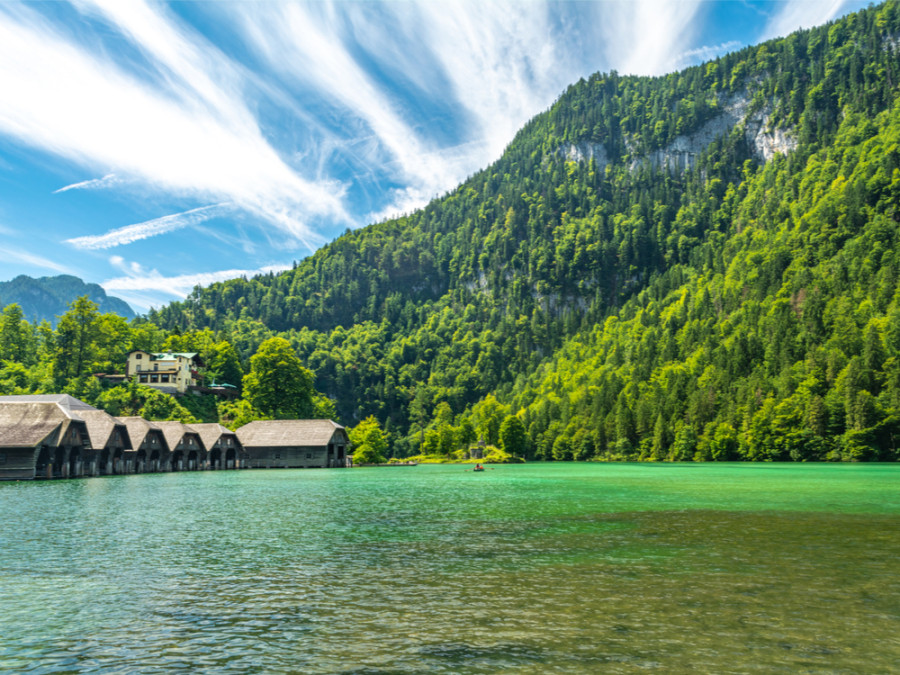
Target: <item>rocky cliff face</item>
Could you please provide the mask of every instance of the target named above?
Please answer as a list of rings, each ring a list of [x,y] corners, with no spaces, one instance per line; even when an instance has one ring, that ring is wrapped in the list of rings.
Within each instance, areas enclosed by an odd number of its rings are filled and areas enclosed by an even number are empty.
[[[719,114],[706,122],[693,132],[676,137],[668,146],[645,154],[634,154],[629,162],[632,170],[648,162],[654,167],[667,167],[672,171],[682,172],[691,168],[699,155],[703,153],[712,142],[731,133],[734,128],[742,126],[745,137],[760,161],[767,162],[777,154],[787,154],[798,145],[792,129],[774,127],[771,120],[773,107],[770,101],[754,111],[749,93],[743,93],[724,100]],[[583,142],[570,145],[562,150],[566,158],[573,161],[585,161],[593,159],[600,170],[611,162],[604,145]]]

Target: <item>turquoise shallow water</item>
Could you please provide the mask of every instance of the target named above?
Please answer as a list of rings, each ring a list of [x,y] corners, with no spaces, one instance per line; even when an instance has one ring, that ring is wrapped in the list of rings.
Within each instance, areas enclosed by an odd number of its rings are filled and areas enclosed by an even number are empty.
[[[700,672],[868,673],[900,671],[900,467],[889,465],[722,465],[534,464],[499,467],[476,475],[457,465],[341,470],[211,472],[110,477],[84,480],[0,485],[0,672],[43,673],[136,672],[307,673]]]

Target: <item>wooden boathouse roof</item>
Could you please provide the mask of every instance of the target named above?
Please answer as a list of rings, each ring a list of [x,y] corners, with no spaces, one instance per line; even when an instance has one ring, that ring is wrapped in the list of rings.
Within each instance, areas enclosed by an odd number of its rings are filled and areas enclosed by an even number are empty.
[[[44,442],[54,445],[60,436],[59,432],[63,426],[64,416],[56,405],[42,403],[16,403],[14,404],[0,404],[0,447],[13,448],[35,447]]]
[[[124,449],[132,449],[132,443],[126,424],[102,410],[96,409],[80,410],[77,414],[86,421],[91,449],[101,450],[108,445],[112,436],[118,428],[121,432]]]
[[[219,441],[222,436],[231,436],[238,440],[237,434],[226,427],[218,423],[201,423],[199,424],[192,424],[186,425],[189,429],[196,432],[200,437],[205,448],[209,451]]]
[[[132,444],[133,448],[137,449],[141,447],[148,433],[152,430],[157,430],[162,431],[156,423],[148,421],[141,417],[130,416],[124,417],[116,417],[115,419],[125,424]],[[169,448],[164,433],[161,434],[164,447],[161,449],[168,452]]]
[[[236,432],[243,447],[291,447],[304,446],[309,447],[326,446],[330,443],[335,432],[340,430],[346,433],[344,427],[330,420],[257,420],[240,427]]]
[[[82,401],[67,394],[51,394],[47,395],[16,395],[0,396],[0,404],[7,403],[55,403],[67,413],[98,409]]]
[[[69,396],[0,396],[0,447],[34,447],[44,442],[55,444],[66,435],[71,425],[78,426],[83,445],[88,446],[89,440],[85,423],[78,413],[73,412],[71,401],[84,406],[85,404]]]
[[[179,421],[158,421],[154,423],[162,430],[169,448],[173,451],[181,443],[185,436],[190,435],[196,436],[199,444],[198,449],[205,452],[206,448],[199,433],[195,431],[188,426]]]

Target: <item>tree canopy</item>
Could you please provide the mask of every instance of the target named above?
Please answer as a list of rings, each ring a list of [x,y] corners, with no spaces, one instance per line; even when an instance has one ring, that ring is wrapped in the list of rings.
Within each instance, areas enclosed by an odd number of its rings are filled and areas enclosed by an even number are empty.
[[[353,448],[353,460],[355,464],[374,464],[386,462],[385,456],[388,451],[388,441],[378,422],[373,416],[369,416],[350,430],[349,435]]]
[[[250,361],[250,370],[243,380],[244,389],[248,402],[264,414],[277,418],[298,418],[311,417],[314,411],[313,398],[313,375],[302,363],[290,343],[285,338],[273,337],[262,343]]]

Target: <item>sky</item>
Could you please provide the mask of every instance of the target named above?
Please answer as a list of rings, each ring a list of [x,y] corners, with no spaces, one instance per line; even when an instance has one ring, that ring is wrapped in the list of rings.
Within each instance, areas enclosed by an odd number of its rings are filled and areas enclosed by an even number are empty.
[[[86,0],[22,3],[0,0],[0,282],[25,274],[35,277],[71,274],[99,284],[140,312],[185,297],[194,286],[234,277],[283,270],[346,231],[417,209],[496,160],[526,121],[548,108],[567,86],[598,71],[657,76],[761,41],[825,22],[868,5],[858,0],[615,0],[552,2],[537,0],[201,1]]]

